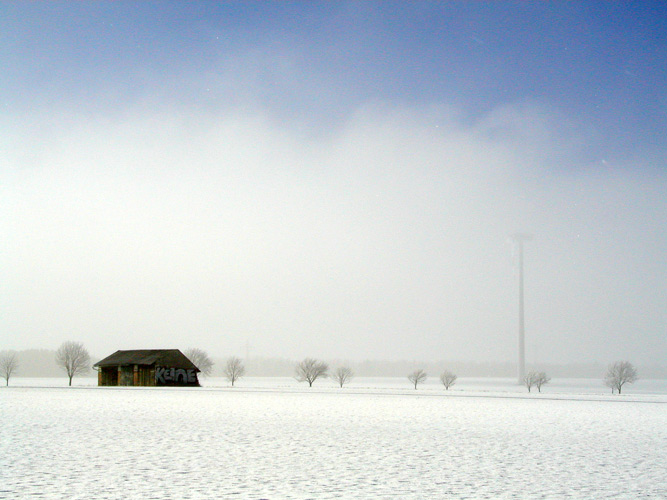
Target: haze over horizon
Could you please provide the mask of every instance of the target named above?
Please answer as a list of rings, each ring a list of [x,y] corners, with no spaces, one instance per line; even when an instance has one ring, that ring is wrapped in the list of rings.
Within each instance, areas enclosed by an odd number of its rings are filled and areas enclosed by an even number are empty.
[[[486,362],[516,360],[518,311],[517,264],[509,234],[521,231],[535,234],[525,247],[526,358],[529,363],[608,362],[618,359],[664,366],[667,355],[667,7],[664,3],[276,2],[172,2],[18,3],[0,4],[0,143],[3,153],[0,163],[0,349],[56,348],[65,340],[82,341],[90,352],[104,357],[117,349],[199,347],[213,355],[244,354],[249,342],[251,355],[300,358],[460,360]]]

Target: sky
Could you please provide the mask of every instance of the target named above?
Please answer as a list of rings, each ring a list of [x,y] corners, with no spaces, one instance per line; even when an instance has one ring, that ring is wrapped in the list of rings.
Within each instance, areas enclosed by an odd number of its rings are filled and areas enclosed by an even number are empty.
[[[628,361],[664,366],[667,357],[667,6],[662,2],[2,2],[0,12],[0,349],[56,348],[65,340],[79,341],[100,358],[118,349],[199,347],[214,355],[406,360],[516,361],[518,322],[518,254],[508,235],[524,231],[535,237],[524,245],[526,358],[530,364]]]

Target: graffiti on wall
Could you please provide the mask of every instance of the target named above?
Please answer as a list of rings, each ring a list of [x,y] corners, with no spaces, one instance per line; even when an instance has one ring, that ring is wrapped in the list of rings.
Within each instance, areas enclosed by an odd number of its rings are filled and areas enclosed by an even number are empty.
[[[169,383],[172,382],[176,383],[195,384],[197,381],[196,372],[193,368],[187,370],[183,369],[169,368],[157,367],[155,371],[156,385]]]

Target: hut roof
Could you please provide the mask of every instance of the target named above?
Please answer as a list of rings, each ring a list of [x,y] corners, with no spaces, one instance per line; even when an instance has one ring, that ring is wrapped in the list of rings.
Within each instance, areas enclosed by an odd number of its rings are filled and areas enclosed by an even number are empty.
[[[178,349],[160,349],[156,350],[119,350],[94,364],[94,366],[99,367],[135,365],[152,365],[188,369],[195,369],[198,373],[200,369]]]

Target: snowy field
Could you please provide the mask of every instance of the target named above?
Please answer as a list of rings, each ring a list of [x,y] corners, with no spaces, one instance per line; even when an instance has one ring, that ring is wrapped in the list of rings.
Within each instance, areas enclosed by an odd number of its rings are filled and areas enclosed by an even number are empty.
[[[506,380],[485,379],[463,380],[447,393],[432,380],[416,391],[401,379],[359,379],[340,391],[329,381],[318,381],[312,389],[289,379],[245,379],[233,390],[221,379],[206,379],[204,388],[96,388],[92,379],[75,379],[76,387],[67,388],[63,379],[15,379],[9,388],[0,389],[0,499],[330,499],[507,499],[667,499],[667,398],[663,381],[640,381],[621,396],[612,396],[597,382],[552,381],[542,394],[530,394]]]

